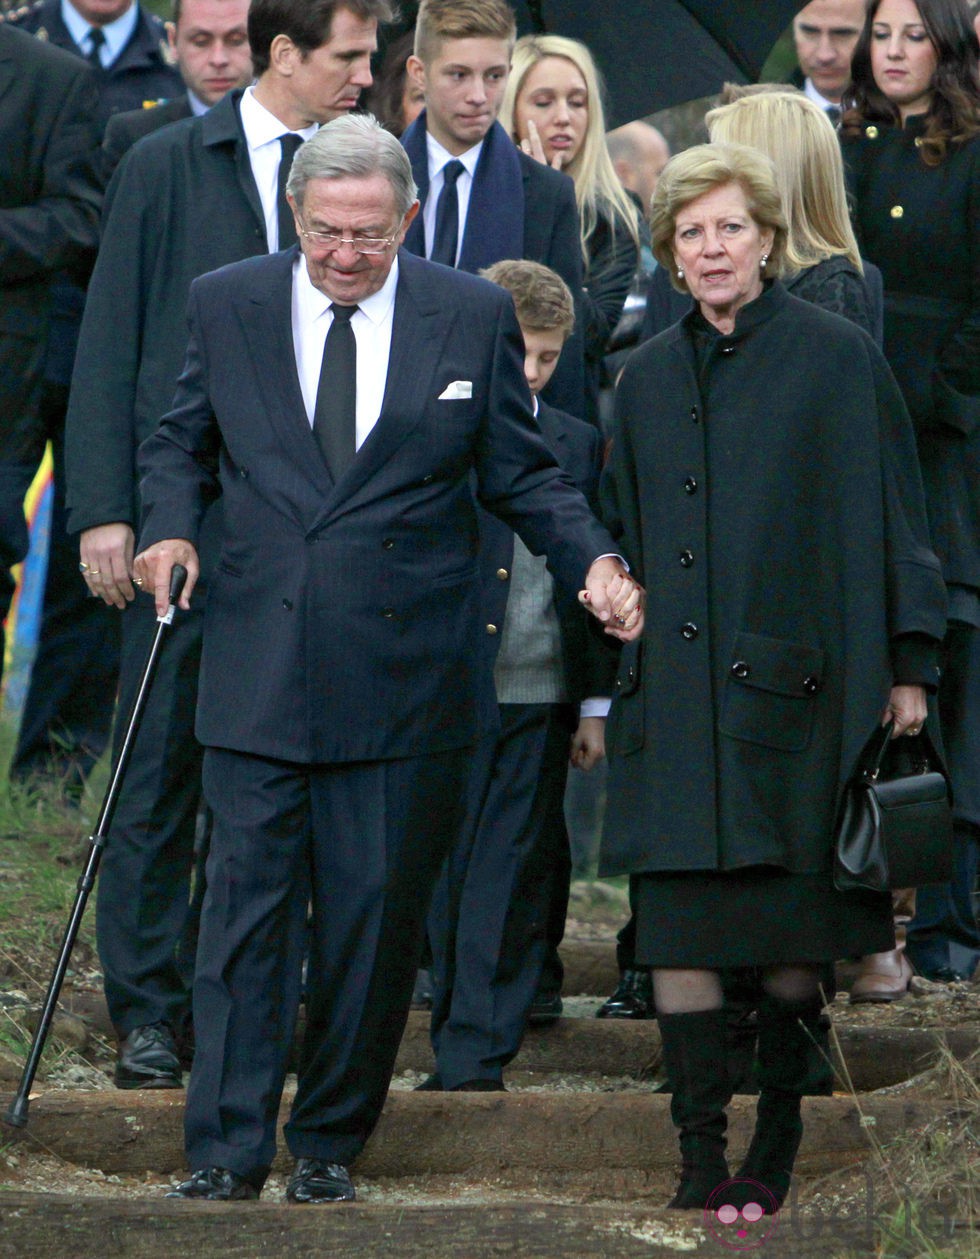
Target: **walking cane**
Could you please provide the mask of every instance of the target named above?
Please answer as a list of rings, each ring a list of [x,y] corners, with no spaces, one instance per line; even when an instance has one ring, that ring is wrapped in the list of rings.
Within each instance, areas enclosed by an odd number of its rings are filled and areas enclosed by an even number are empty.
[[[44,1047],[89,895],[94,885],[109,829],[162,645],[165,630],[171,623],[188,573],[182,565],[174,565],[171,574],[168,611],[157,619],[157,629],[133,705],[122,746],[100,812],[95,831],[89,838],[89,850],[86,866],[77,884],[77,893],[28,1058],[17,1093],[2,1121],[9,1126],[20,1129],[27,1125],[30,1092]]]

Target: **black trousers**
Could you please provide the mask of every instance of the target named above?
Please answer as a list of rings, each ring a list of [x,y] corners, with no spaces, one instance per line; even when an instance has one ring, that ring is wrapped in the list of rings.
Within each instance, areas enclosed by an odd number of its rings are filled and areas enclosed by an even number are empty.
[[[980,961],[980,936],[974,902],[980,868],[980,630],[960,622],[950,622],[944,644],[944,667],[938,695],[938,708],[942,740],[954,795],[954,873],[950,883],[925,886],[917,890],[915,915],[907,930],[907,949],[914,966],[927,973],[946,966],[971,975]]]
[[[274,1157],[279,1106],[300,999],[302,964],[309,940],[306,988],[306,1027],[298,1071],[297,1092],[284,1136],[293,1155],[349,1164],[363,1148],[380,1115],[408,1013],[426,913],[436,876],[458,826],[468,749],[382,762],[298,765],[210,747],[205,753],[203,783],[214,820],[200,930],[193,999],[196,1048],[184,1115],[189,1167],[225,1166],[260,1186]],[[312,936],[306,930],[308,905],[313,907]]]
[[[203,750],[193,735],[203,621],[204,588],[198,586],[190,612],[178,611],[165,638],[110,830],[97,885],[96,931],[109,1014],[118,1033],[123,1036],[138,1026],[163,1020],[178,1030],[190,1017],[192,956],[181,955],[182,943],[192,930],[191,885]],[[123,634],[116,755],[157,627],[152,599],[142,595],[121,614]]]
[[[560,940],[568,901],[571,864],[563,801],[568,764],[570,722],[568,706],[560,704],[500,705],[500,730],[478,743],[470,762],[465,819],[437,884],[428,924],[433,960],[433,1000],[431,1035],[438,1071],[446,1088],[474,1079],[501,1079],[503,1067],[518,1053],[529,1008],[535,996],[545,963]],[[561,974],[549,978],[560,992]]]

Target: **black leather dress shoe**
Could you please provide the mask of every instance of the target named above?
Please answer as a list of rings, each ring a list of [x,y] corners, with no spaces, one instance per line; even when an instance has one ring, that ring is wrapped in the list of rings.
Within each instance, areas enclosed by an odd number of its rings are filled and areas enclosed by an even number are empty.
[[[259,1198],[259,1190],[243,1177],[227,1169],[215,1166],[201,1169],[193,1173],[191,1177],[166,1193],[164,1197],[174,1199],[222,1201],[240,1201],[255,1200]]]
[[[445,1091],[440,1075],[437,1072],[429,1076],[420,1084],[416,1086],[413,1091]]]
[[[314,1159],[303,1158],[297,1161],[295,1171],[287,1187],[286,1198],[289,1203],[310,1204],[355,1200],[355,1190],[346,1167],[337,1163],[324,1163]]]
[[[920,971],[921,976],[930,981],[938,983],[964,983],[968,981],[968,977],[947,964],[932,969]]]
[[[181,1088],[183,1084],[182,1071],[175,1039],[168,1023],[158,1022],[135,1028],[120,1042],[114,1076],[116,1086],[121,1089],[142,1089]]]
[[[563,1012],[563,1003],[560,993],[546,993],[538,992],[535,997],[528,1011],[527,1020],[528,1026],[539,1027],[549,1026],[557,1022]]]
[[[455,1092],[503,1092],[507,1091],[502,1081],[488,1078],[475,1078],[452,1087],[446,1091]]]
[[[626,969],[622,974],[616,990],[599,1009],[595,1016],[599,1018],[626,1019],[642,1020],[655,1017],[652,989],[652,979],[649,971]]]

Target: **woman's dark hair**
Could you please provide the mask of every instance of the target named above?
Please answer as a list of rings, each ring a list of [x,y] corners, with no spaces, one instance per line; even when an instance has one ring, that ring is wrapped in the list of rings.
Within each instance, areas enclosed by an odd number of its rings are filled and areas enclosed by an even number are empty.
[[[375,19],[379,22],[390,22],[393,17],[393,7],[389,0],[252,0],[248,14],[248,33],[255,76],[259,77],[269,68],[271,44],[278,34],[286,35],[300,50],[304,58],[330,39],[334,15],[338,9],[346,9],[362,20]]]
[[[937,65],[932,84],[932,100],[926,115],[926,128],[919,150],[925,165],[935,166],[942,162],[949,146],[962,144],[980,132],[980,73],[978,67],[980,48],[966,0],[915,0],[922,23],[937,54]],[[852,61],[850,85],[844,94],[842,128],[845,133],[856,134],[868,123],[900,124],[900,112],[881,92],[874,80],[871,61],[872,29],[882,0],[871,0]]]

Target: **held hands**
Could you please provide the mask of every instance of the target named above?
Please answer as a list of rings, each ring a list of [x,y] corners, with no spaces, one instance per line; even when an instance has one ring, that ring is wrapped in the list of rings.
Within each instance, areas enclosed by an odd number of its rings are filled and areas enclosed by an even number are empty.
[[[115,522],[84,530],[80,536],[80,571],[91,593],[100,598],[108,605],[123,609],[135,598],[136,591],[132,582],[134,541],[134,532],[127,523]]]
[[[887,706],[882,716],[881,724],[885,725],[891,719],[894,723],[892,738],[898,737],[903,734],[914,735],[920,732],[927,717],[926,693],[923,687],[912,685],[897,685],[892,688]]]
[[[556,153],[553,160],[549,163],[544,150],[535,121],[528,119],[528,136],[520,142],[520,148],[528,156],[545,165],[550,165],[557,170],[562,170],[565,155],[560,152]]]
[[[189,610],[191,596],[200,572],[200,565],[196,550],[192,543],[184,539],[167,539],[154,544],[137,556],[134,563],[135,577],[140,579],[144,591],[153,595],[158,616],[163,616],[168,612],[171,571],[176,564],[182,564],[187,570],[187,578],[178,605],[183,610]]]
[[[594,560],[586,576],[585,589],[578,594],[579,602],[604,624],[605,632],[623,642],[629,642],[639,638],[642,633],[644,621],[643,603],[645,596],[643,588],[627,573],[618,558],[607,556]]]

